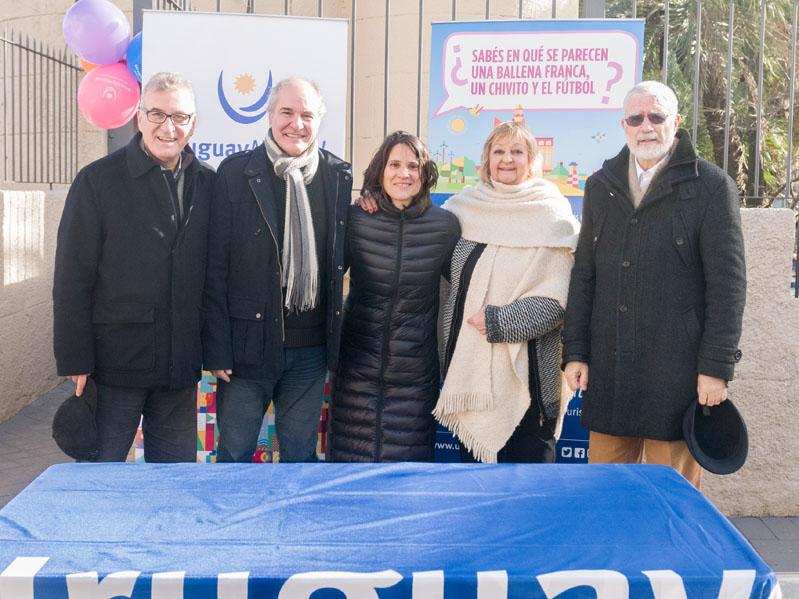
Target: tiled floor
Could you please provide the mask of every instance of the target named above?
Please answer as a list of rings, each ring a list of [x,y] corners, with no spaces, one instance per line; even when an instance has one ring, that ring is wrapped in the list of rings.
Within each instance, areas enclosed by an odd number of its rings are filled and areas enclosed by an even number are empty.
[[[51,424],[53,415],[59,404],[71,393],[72,384],[62,383],[35,401],[10,420],[0,424],[0,456],[4,457],[0,464],[0,507],[6,504],[28,484],[50,465],[70,461],[57,447],[51,437]],[[732,522],[747,538],[763,558],[780,576],[784,599],[799,598],[799,516],[793,517],[733,518]]]

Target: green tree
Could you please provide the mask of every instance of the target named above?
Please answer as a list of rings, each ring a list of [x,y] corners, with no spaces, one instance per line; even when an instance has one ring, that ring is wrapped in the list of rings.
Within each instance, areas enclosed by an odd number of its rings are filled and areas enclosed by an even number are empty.
[[[770,205],[774,197],[784,194],[786,183],[786,161],[788,141],[788,118],[792,39],[792,0],[769,0],[766,6],[761,144],[759,151],[756,142],[761,1],[757,0],[734,0],[730,127],[728,161],[728,172],[736,182],[747,205]],[[730,5],[729,0],[706,0],[702,2],[702,18],[699,50],[700,62],[699,73],[695,73],[697,0],[670,0],[669,8],[667,68],[668,84],[677,92],[686,128],[691,129],[698,118],[696,145],[700,154],[721,166],[724,162],[725,127],[727,96],[728,33]],[[664,61],[663,46],[665,3],[652,0],[638,0],[636,17],[645,19],[644,78],[661,80]],[[606,12],[608,17],[630,17],[632,13],[631,0],[608,0]],[[693,87],[697,75],[699,80],[699,114],[693,114]],[[799,135],[799,111],[795,111],[793,132],[795,157]],[[799,164],[794,157],[792,169],[792,183],[799,181]],[[754,190],[755,162],[760,161],[760,185]],[[791,194],[791,207],[797,207],[796,194]]]

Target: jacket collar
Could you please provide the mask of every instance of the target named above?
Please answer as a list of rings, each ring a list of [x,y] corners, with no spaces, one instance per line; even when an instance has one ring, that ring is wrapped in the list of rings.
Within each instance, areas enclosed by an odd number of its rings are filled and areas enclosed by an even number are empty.
[[[140,177],[148,173],[151,169],[156,168],[160,169],[160,164],[143,150],[141,144],[142,135],[139,131],[130,141],[125,148],[125,152],[126,160],[131,177],[136,178]],[[183,153],[191,156],[190,162],[186,168],[186,171],[196,168],[197,159],[188,145],[183,148]]]
[[[656,176],[651,188],[646,195],[644,204],[648,204],[652,200],[670,191],[673,186],[686,180],[698,177],[698,160],[688,132],[683,129],[679,129],[676,134],[678,142],[671,157]],[[629,196],[628,182],[627,182],[630,153],[629,148],[625,145],[619,153],[614,157],[605,161],[600,173],[613,187]]]
[[[409,219],[415,218],[420,216],[425,212],[426,208],[423,208],[419,201],[415,201],[413,202],[403,210],[398,209],[383,193],[377,193],[377,202],[380,209],[393,217],[399,218],[401,214],[404,218]]]
[[[270,169],[272,169],[272,165],[268,158],[264,143],[261,143],[253,150],[245,166],[244,173],[249,177],[253,177],[267,174]]]

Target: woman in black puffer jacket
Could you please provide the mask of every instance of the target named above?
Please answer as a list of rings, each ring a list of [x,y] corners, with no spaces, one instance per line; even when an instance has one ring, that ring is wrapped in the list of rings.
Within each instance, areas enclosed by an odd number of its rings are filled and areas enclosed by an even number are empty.
[[[331,412],[329,454],[331,461],[433,461],[435,423],[431,413],[436,401],[440,382],[436,334],[440,278],[447,269],[452,250],[460,235],[457,217],[431,204],[430,193],[438,178],[436,167],[423,144],[417,137],[402,131],[388,135],[364,173],[364,189],[377,199],[379,210],[371,214],[355,206],[351,207],[345,252],[350,271],[350,292],[346,303],[339,367],[335,381]]]

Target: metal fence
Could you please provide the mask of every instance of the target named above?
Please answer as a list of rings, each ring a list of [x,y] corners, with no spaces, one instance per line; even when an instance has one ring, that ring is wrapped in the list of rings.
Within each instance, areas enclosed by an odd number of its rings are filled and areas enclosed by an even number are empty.
[[[2,141],[2,173],[4,181],[28,183],[69,183],[75,176],[78,166],[78,113],[76,97],[81,70],[76,59],[66,49],[55,50],[38,41],[6,29],[0,39],[2,46],[0,65],[2,116],[0,123],[0,137]]]
[[[793,109],[796,83],[797,24],[799,13],[799,0],[705,0],[654,2],[643,0],[607,0],[608,16],[646,19],[647,45],[645,73],[679,90],[690,83],[690,92],[680,99],[690,99],[688,111],[693,139],[700,143],[704,134],[711,136],[710,150],[705,157],[715,162],[737,181],[746,206],[782,205],[797,208],[797,162],[794,139],[798,131]]]

